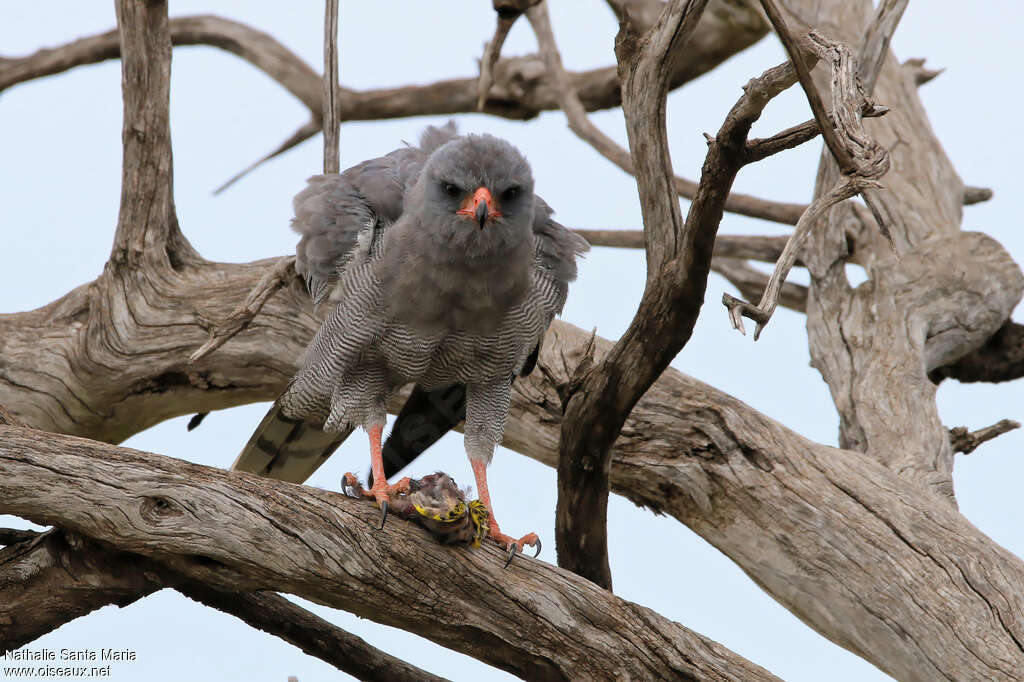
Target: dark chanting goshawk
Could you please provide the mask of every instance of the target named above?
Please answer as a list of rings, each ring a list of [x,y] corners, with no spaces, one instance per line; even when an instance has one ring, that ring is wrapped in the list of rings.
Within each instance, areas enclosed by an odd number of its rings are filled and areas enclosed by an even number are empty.
[[[254,433],[232,468],[301,483],[360,425],[370,437],[372,485],[369,491],[386,513],[389,496],[408,490],[408,478],[389,486],[386,480],[464,418],[464,441],[480,499],[490,516],[490,537],[513,553],[527,544],[540,547],[534,532],[515,539],[500,531],[489,496],[485,469],[502,437],[509,410],[512,380],[533,370],[546,328],[565,303],[569,282],[576,278],[576,259],[589,248],[585,240],[551,219],[552,211],[535,192],[529,163],[512,144],[489,135],[458,135],[452,122],[443,128],[428,127],[417,146],[408,146],[355,166],[338,175],[315,176],[295,198],[293,227],[300,235],[295,269],[304,277],[316,304],[329,299],[332,308],[304,354],[300,369]],[[417,384],[386,443],[381,446],[388,394],[409,382]]]

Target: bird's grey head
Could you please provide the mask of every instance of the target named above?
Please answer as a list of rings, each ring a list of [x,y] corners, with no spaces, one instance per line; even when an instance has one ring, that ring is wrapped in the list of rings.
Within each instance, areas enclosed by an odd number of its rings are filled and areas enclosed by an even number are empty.
[[[522,154],[508,142],[487,134],[459,137],[438,148],[426,162],[417,187],[420,203],[421,228],[432,230],[436,239],[471,256],[494,255],[517,248],[530,238],[534,207],[534,184],[530,167]]]

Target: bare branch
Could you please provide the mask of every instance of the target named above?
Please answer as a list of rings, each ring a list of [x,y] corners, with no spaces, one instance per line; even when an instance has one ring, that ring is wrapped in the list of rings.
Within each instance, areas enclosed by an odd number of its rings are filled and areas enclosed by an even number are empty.
[[[1020,615],[1024,610],[1024,563],[998,546],[954,510],[934,505],[933,494],[917,486],[909,486],[895,473],[859,452],[840,450],[812,443],[736,400],[669,367],[639,401],[615,445],[611,476],[612,489],[634,502],[680,520],[730,557],[781,603],[821,633],[898,678],[1011,679],[1024,664],[1017,642],[1024,636]],[[570,382],[592,334],[556,320],[543,345],[539,365],[547,370],[516,382],[505,445],[551,466],[558,464],[559,391]],[[292,335],[283,302],[279,315],[269,316],[259,346],[271,357],[297,357],[316,325],[301,321],[303,333]],[[234,402],[243,387],[213,390],[223,407]],[[226,369],[235,364],[230,354],[247,353],[240,343],[224,346]],[[594,360],[601,363],[612,343],[597,337]],[[157,374],[163,371],[149,354],[134,358]],[[392,564],[407,574],[410,566],[422,566],[433,557]],[[8,500],[8,476],[0,475],[0,504]],[[234,383],[254,370],[230,369]],[[282,387],[286,374],[265,391],[270,396]],[[901,575],[900,596],[892,593],[895,574]],[[266,268],[262,266],[248,270],[253,282]],[[853,623],[884,623],[875,628],[855,627]],[[308,489],[295,489],[300,506]],[[764,523],[763,509],[773,510],[770,523]],[[370,524],[370,510],[355,521]],[[187,403],[205,399],[193,391]],[[0,433],[0,448],[11,440]],[[499,561],[488,551],[483,561]],[[252,287],[234,282],[242,292]],[[310,489],[308,495],[330,495]]]
[[[1012,430],[1020,428],[1021,424],[1015,420],[1003,419],[993,425],[971,432],[964,426],[950,428],[950,441],[953,451],[969,454],[982,444]]]
[[[990,200],[993,196],[993,192],[990,188],[967,186],[964,187],[963,200],[963,205],[971,205],[984,202]]]
[[[593,246],[598,246],[637,249],[644,249],[644,238],[642,230],[616,230],[582,229],[574,228],[573,231],[580,235]]]
[[[747,298],[756,298],[761,295],[769,285],[769,276],[754,268],[745,261],[732,258],[714,258],[711,264],[711,270],[723,276]],[[778,305],[803,313],[806,309],[807,287],[789,282],[783,282],[777,301]]]
[[[484,52],[480,62],[480,72],[478,84],[478,92],[477,109],[483,111],[493,80],[493,70],[508,34],[515,22],[529,6],[536,4],[537,0],[493,0],[492,4],[496,12],[497,22],[493,37],[485,46]]]
[[[177,269],[184,263],[196,263],[202,260],[185,239],[179,229],[173,200],[169,118],[170,55],[171,47],[165,3],[160,1],[146,7],[127,0],[116,2],[118,21],[118,33],[122,54],[122,82],[132,86],[123,88],[123,120],[122,131],[123,153],[120,209],[110,259],[114,266],[137,266],[147,259],[155,267],[165,270]],[[151,20],[146,22],[137,19],[141,15]]]
[[[154,574],[139,567],[139,557],[101,549],[97,544],[78,535],[54,528],[29,541],[10,545],[0,550],[0,638],[0,650],[6,651],[18,648],[53,630],[58,626],[110,604],[125,606],[161,588],[163,584]]]
[[[785,236],[739,235],[718,235],[715,241],[713,253],[714,258],[745,259],[769,262],[776,262],[782,254],[789,238]],[[574,228],[573,231],[586,239],[593,246],[639,249],[645,248],[643,230],[598,230]],[[801,264],[798,258],[796,265]]]
[[[81,536],[57,528],[41,534],[30,531],[11,531],[6,539],[0,533],[0,544],[15,544],[4,540],[20,541],[32,540],[31,544],[0,550],[0,621],[6,625],[0,632],[0,650],[16,649],[63,624],[108,604],[125,606],[163,587],[171,587],[202,603],[235,616],[252,626],[282,638],[305,652],[361,679],[394,680],[437,680],[441,679],[391,656],[274,593],[220,592],[199,582],[186,579],[163,566],[138,555],[111,550]]]
[[[620,23],[628,23],[632,26],[632,30],[639,35],[646,33],[655,23],[667,4],[664,0],[605,0]]]
[[[919,86],[929,82],[942,73],[945,69],[931,69],[924,66],[926,60],[923,58],[910,58],[903,63],[903,67],[910,70],[915,84]]]
[[[556,86],[555,90],[560,106],[566,114],[570,129],[602,155],[627,173],[635,175],[633,162],[630,153],[593,124],[586,115],[586,110],[575,90],[563,66],[552,29],[543,2],[527,13],[536,34],[541,55],[544,60],[549,76]],[[791,224],[795,224],[805,207],[801,205],[770,201],[747,195],[736,193],[729,195],[726,205],[726,210],[753,217]],[[673,176],[674,189],[680,196],[693,200],[698,190],[697,183],[678,176]]]
[[[380,622],[398,626],[529,679],[583,677],[776,679],[724,648],[643,607],[629,603],[565,571],[526,558],[504,570],[498,548],[463,549],[441,546],[412,524],[397,521],[378,532],[376,506],[335,493],[187,463],[183,461],[90,441],[11,427],[0,428],[0,510],[38,521],[49,519],[78,532],[167,565],[184,576],[223,589],[278,589]],[[82,480],[115,480],[119,486],[82,486]],[[394,580],[396,573],[415,579]],[[523,618],[524,609],[537,617]]]
[[[803,253],[812,281],[806,318],[812,362],[826,381],[840,416],[839,444],[884,464],[913,487],[928,489],[935,498],[954,504],[952,469],[954,459],[946,429],[935,407],[935,388],[927,373],[979,347],[1006,321],[1020,297],[1024,282],[1018,265],[998,242],[981,234],[961,231],[963,183],[930,127],[912,76],[887,57],[876,84],[875,94],[894,111],[871,126],[872,134],[888,148],[894,170],[885,178],[888,189],[880,203],[893,229],[893,241],[899,246],[901,261],[892,258],[891,247],[845,205],[834,208]],[[809,22],[825,25],[847,44],[860,44],[868,31],[874,8],[867,0],[800,0],[786,5]],[[871,282],[854,288],[846,278],[844,269],[851,243]],[[835,185],[839,172],[826,157],[818,171],[818,194]],[[935,291],[960,291],[954,298],[935,297]],[[884,346],[868,339],[884,339]]]
[[[209,15],[173,18],[169,25],[174,45],[204,44],[224,49],[252,63],[295,95],[318,120],[322,109],[322,78],[296,55],[265,33],[233,21]],[[362,91],[342,88],[342,120],[372,120],[414,116],[477,112],[478,77],[440,81],[432,84]],[[700,38],[671,76],[672,87],[677,87],[707,72],[726,59],[761,39],[769,28],[757,11],[745,4],[716,1],[720,11],[700,27]],[[501,60],[495,65],[491,95],[484,106],[485,113],[516,119],[530,119],[543,110],[559,109],[556,93],[536,67],[541,59],[537,55]],[[120,49],[116,32],[111,31],[23,57],[0,60],[0,91],[31,79],[58,73],[77,66],[119,57]],[[569,74],[574,87],[588,111],[617,107],[621,104],[620,83],[614,66]]]
[[[174,586],[178,591],[191,599],[239,618],[251,626],[276,636],[294,645],[306,653],[328,663],[360,680],[379,682],[442,682],[444,678],[439,677],[373,647],[364,640],[334,625],[274,592],[267,591],[245,592],[231,592],[217,590],[197,581],[186,581]]]
[[[0,546],[7,546],[34,539],[40,535],[38,531],[4,528],[0,528]]]
[[[808,95],[819,123],[823,120],[828,128],[826,140],[833,139],[843,147],[843,157],[849,166],[841,169],[843,174],[832,189],[815,200],[801,218],[776,266],[759,304],[755,306],[724,293],[722,299],[734,328],[745,334],[742,317],[748,317],[756,322],[754,337],[755,342],[775,310],[782,285],[812,229],[832,206],[861,193],[883,233],[893,243],[873,191],[882,188],[875,180],[890,168],[888,150],[866,135],[861,124],[862,112],[874,110],[856,79],[854,63],[847,49],[834,41],[826,40],[813,31],[807,34],[804,47],[815,53],[831,67],[832,99],[835,127],[824,112],[802,54],[803,48],[796,45],[770,0],[764,0],[773,22],[780,22],[777,27],[790,55],[798,74],[803,71],[814,93]],[[839,164],[845,162],[836,157]]]
[[[323,88],[323,110],[322,119],[324,130],[324,143],[323,166],[325,174],[335,174],[340,172],[339,128],[341,120],[338,79],[339,75],[337,38],[338,32],[338,0],[325,0],[324,41],[323,45],[324,57]]]
[[[320,120],[315,117],[302,126],[276,148],[237,173],[215,189],[212,194],[217,195],[224,191],[264,163],[288,151],[314,136],[321,130]]]
[[[891,39],[910,0],[882,0],[878,5],[858,54],[858,76],[867,96],[872,94],[883,63],[888,53]]]
[[[796,261],[798,252],[802,248],[814,225],[834,205],[864,191],[869,186],[879,187],[876,182],[848,176],[828,193],[817,198],[810,206],[798,223],[782,254],[756,307],[723,292],[722,302],[728,310],[731,323],[735,329],[745,334],[742,316],[756,321],[756,325],[753,338],[756,341],[775,310],[786,277]]]
[[[214,325],[210,325],[210,338],[190,356],[189,361],[195,363],[213,352],[245,328],[260,311],[271,296],[296,278],[294,255],[278,259],[249,293],[244,302],[232,312],[230,316]]]
[[[773,0],[761,0],[762,5],[794,67],[815,119],[822,134],[826,145],[836,159],[841,171],[846,175],[859,170],[848,149],[843,144],[829,120],[827,112],[814,84],[804,57],[804,52],[795,39]]]
[[[821,133],[817,122],[813,119],[787,129],[768,138],[757,138],[749,140],[746,146],[749,163],[758,161],[785,150],[793,148],[813,139]],[[877,117],[888,113],[889,109],[872,104],[870,109],[862,112],[863,117]]]
[[[570,129],[604,156],[630,174],[634,174],[630,153],[615,142],[589,120],[586,111],[563,66],[549,19],[546,2],[542,0],[525,12],[536,35],[541,56],[544,61],[549,78],[553,81],[560,105],[566,115]]]

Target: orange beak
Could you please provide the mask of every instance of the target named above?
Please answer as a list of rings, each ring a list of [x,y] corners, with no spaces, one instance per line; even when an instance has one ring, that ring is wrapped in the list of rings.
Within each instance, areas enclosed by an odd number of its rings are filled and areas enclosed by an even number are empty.
[[[472,218],[478,223],[481,229],[483,229],[487,221],[502,215],[497,208],[496,203],[490,191],[484,187],[478,187],[472,196],[468,198],[456,212],[457,214]]]

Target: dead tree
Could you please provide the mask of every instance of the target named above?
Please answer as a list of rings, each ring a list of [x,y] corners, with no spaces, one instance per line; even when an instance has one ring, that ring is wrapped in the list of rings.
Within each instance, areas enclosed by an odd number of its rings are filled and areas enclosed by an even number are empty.
[[[712,641],[610,592],[604,515],[609,489],[684,523],[729,556],[767,592],[817,631],[899,679],[1017,679],[1024,663],[1024,565],[958,514],[951,481],[952,456],[1013,425],[973,434],[945,429],[936,412],[934,379],[998,381],[1020,377],[1019,327],[1008,319],[1024,288],[1020,269],[994,238],[960,230],[961,207],[985,194],[964,186],[933,134],[916,92],[922,69],[896,63],[887,48],[906,3],[832,0],[730,3],[713,0],[608,0],[621,22],[615,67],[577,74],[564,71],[543,1],[495,0],[499,26],[482,63],[482,77],[383,91],[338,90],[342,121],[476,110],[516,119],[561,107],[573,131],[638,179],[644,234],[588,233],[595,243],[645,247],[649,274],[643,300],[626,334],[613,344],[562,322],[550,329],[536,373],[517,389],[504,445],[559,469],[559,565],[515,566],[516,582],[499,581],[496,551],[468,552],[440,547],[406,523],[371,533],[372,508],[339,495],[204,467],[115,446],[128,436],[170,417],[274,398],[319,322],[285,258],[239,265],[207,262],[180,232],[173,202],[168,105],[172,45],[205,43],[230,50],[263,70],[310,108],[311,120],[269,157],[319,131],[323,92],[318,74],[265,33],[212,16],[168,20],[165,2],[118,0],[118,30],[18,59],[0,59],[0,88],[100,60],[121,57],[124,101],[123,170],[120,212],[109,261],[100,277],[37,310],[0,316],[0,511],[54,527],[43,534],[0,531],[0,650],[17,647],[107,603],[125,604],[167,586],[267,630],[362,678],[419,679],[429,676],[267,591],[291,593],[417,633],[526,678],[676,678],[769,679],[768,673]],[[760,304],[725,300],[736,327],[749,316],[761,331],[777,304],[805,311],[813,363],[829,386],[841,418],[840,449],[812,442],[727,395],[667,367],[692,333],[712,268]],[[698,181],[673,175],[665,130],[665,95],[775,29],[791,59],[752,79],[713,137]],[[825,141],[814,202],[802,207],[729,192],[740,168],[820,135]],[[750,127],[772,97],[799,82],[814,118],[766,139],[749,139]],[[725,210],[796,225],[790,238],[715,238]],[[524,13],[538,36],[539,55],[501,60],[501,43],[511,23]],[[622,105],[631,149],[621,148],[586,121],[588,111]],[[434,565],[423,584],[385,579],[408,565]],[[864,266],[870,281],[852,288],[843,269],[850,261]],[[795,263],[810,271],[809,287],[782,284]],[[747,266],[747,260],[778,262],[772,279]],[[393,594],[400,609],[372,596]],[[676,195],[693,199],[684,216]],[[454,574],[470,584],[451,589]]]

